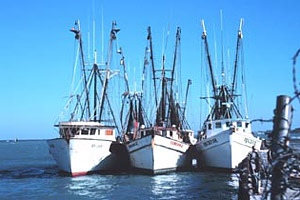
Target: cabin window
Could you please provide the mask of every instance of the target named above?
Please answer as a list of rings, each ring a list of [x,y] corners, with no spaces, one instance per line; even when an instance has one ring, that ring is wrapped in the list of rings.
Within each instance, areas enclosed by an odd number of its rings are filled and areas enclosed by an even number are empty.
[[[88,135],[88,129],[82,129],[81,131],[81,135]]]
[[[240,121],[237,122],[237,127],[242,127],[242,122]]]
[[[79,135],[79,130],[75,128],[72,128],[71,131],[72,135]]]
[[[146,135],[152,135],[153,134],[153,130],[148,130],[147,132],[146,130]]]
[[[71,135],[72,134],[71,130],[67,128],[61,129],[62,131],[63,136],[64,135],[68,135],[66,134]]]
[[[208,125],[208,129],[211,130],[212,128],[212,124],[209,123]]]
[[[249,123],[248,122],[245,124],[246,128],[250,127],[249,126]]]
[[[61,136],[64,135],[64,131],[65,130],[61,129],[60,128],[59,133]]]
[[[92,128],[90,131],[90,135],[95,135],[96,129]]]
[[[167,131],[166,130],[162,130],[162,135],[165,137],[167,135]]]
[[[170,137],[173,137],[173,131],[170,131]]]
[[[230,122],[226,122],[226,127],[230,127],[231,123]]]
[[[216,128],[221,128],[221,122],[216,122],[215,125]]]

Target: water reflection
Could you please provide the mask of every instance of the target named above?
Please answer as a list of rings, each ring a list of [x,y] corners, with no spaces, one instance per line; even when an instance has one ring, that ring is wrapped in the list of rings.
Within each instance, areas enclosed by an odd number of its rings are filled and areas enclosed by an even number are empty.
[[[180,176],[179,176],[176,174],[169,174],[167,175],[162,175],[152,176],[151,179],[151,191],[154,196],[160,196],[164,195],[169,197],[170,198],[171,198],[176,195],[176,193],[180,184]]]
[[[105,198],[107,193],[111,193],[115,189],[115,185],[111,183],[110,176],[106,175],[107,176],[95,175],[87,175],[89,176],[84,176],[74,177],[70,178],[70,182],[68,183],[66,187],[69,193],[75,195],[93,198],[97,197],[97,199]]]
[[[188,181],[189,182],[193,184],[193,186],[194,190],[189,192],[194,193],[197,195],[197,199],[235,199],[236,197],[237,192],[238,188],[238,180],[236,175],[234,174],[218,172],[212,172],[207,171],[203,172],[199,172],[192,175]]]

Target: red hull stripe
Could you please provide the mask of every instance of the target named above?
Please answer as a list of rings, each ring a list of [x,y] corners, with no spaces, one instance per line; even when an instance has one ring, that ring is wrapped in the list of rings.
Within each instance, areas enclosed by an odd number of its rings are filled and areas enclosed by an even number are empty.
[[[87,175],[88,173],[88,171],[84,172],[73,172],[72,175],[73,177]]]

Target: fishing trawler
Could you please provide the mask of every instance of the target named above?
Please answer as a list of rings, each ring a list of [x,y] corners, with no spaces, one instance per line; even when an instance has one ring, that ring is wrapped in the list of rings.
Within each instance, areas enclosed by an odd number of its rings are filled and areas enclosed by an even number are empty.
[[[161,80],[161,86],[160,101],[158,102],[155,69],[153,58],[151,30],[148,26],[148,45],[151,46],[146,48],[145,58],[143,72],[143,77],[145,77],[145,72],[148,65],[147,55],[150,51],[150,57],[152,65],[152,79],[154,87],[154,95],[149,95],[150,99],[145,99],[144,79],[142,79],[142,92],[126,92],[124,95],[124,99],[126,99],[129,106],[128,112],[126,116],[125,124],[123,127],[124,139],[129,155],[131,166],[135,169],[139,171],[151,174],[155,174],[173,171],[187,167],[191,162],[191,160],[188,151],[191,144],[196,142],[193,133],[188,124],[184,115],[184,109],[180,107],[179,103],[175,101],[173,88],[174,76],[176,61],[177,49],[180,44],[180,28],[177,29],[175,51],[173,65],[171,72],[171,77],[167,79],[166,74],[167,71],[164,66],[165,56],[163,56],[163,61],[160,80]],[[145,110],[145,104],[149,105],[152,99],[155,99],[155,105],[156,112],[153,126],[149,119],[149,113],[146,112],[152,109]],[[188,86],[192,83],[189,81]]]
[[[202,38],[204,43],[209,70],[213,94],[213,97],[204,97],[208,102],[208,98],[212,98],[214,102],[211,108],[210,114],[209,114],[204,123],[203,127],[198,136],[198,141],[196,145],[197,163],[200,168],[214,168],[226,170],[231,170],[236,167],[247,155],[251,151],[253,146],[254,147],[259,150],[261,145],[261,140],[252,134],[250,121],[247,116],[243,116],[241,110],[238,105],[237,100],[238,95],[236,94],[237,76],[237,72],[239,53],[242,37],[242,31],[243,19],[241,19],[238,33],[233,77],[231,85],[225,83],[224,77],[220,86],[217,86],[214,74],[208,46],[206,30],[205,29],[204,21],[202,19],[202,25],[203,31]],[[222,76],[224,76],[224,66],[222,66]]]
[[[54,126],[59,128],[59,138],[52,139],[47,141],[49,146],[49,151],[58,165],[59,169],[72,175],[72,176],[85,175],[97,171],[113,170],[119,168],[118,155],[110,151],[111,146],[116,142],[116,129],[118,129],[109,98],[108,97],[108,83],[114,73],[110,68],[111,53],[108,52],[108,60],[105,65],[105,69],[101,69],[97,63],[97,56],[95,50],[94,60],[94,64],[88,64],[84,59],[82,39],[79,20],[74,24],[78,28],[70,30],[75,34],[75,38],[78,42],[78,51],[77,55],[80,55],[81,61],[81,77],[75,93],[82,84],[83,90],[75,94],[71,94],[68,102],[66,108],[71,108],[71,105],[75,105],[70,115],[69,121],[62,121]],[[113,22],[110,34],[110,42],[109,51],[111,52],[113,42],[116,38],[116,34],[120,30],[115,28],[116,23]],[[108,113],[112,116],[113,120],[108,120],[106,113]],[[92,65],[91,69],[87,68]]]

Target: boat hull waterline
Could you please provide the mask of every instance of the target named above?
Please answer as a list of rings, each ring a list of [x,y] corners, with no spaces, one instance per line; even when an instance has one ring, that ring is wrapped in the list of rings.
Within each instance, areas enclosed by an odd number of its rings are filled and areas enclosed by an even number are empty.
[[[174,140],[170,138],[165,137],[158,135],[149,135],[147,136],[133,141],[126,145],[128,150],[131,164],[132,168],[151,174],[157,174],[174,171],[178,169],[182,169],[188,166],[189,161],[188,159],[189,157],[187,152],[190,146],[190,145],[185,143]]]
[[[59,169],[72,175],[73,176],[85,175],[93,172],[102,171],[112,170],[116,168],[118,159],[117,155],[111,153],[110,148],[113,141],[109,140],[97,139],[71,138],[68,140],[61,138],[55,138],[47,141],[49,146],[49,151],[55,160],[59,168]]]
[[[200,168],[222,169],[227,170],[231,170],[238,166],[238,165],[252,150],[253,145],[256,149],[260,149],[261,144],[261,140],[249,134],[232,132],[227,130],[226,133],[223,132],[209,138],[201,140],[196,144],[197,158],[197,163]]]

